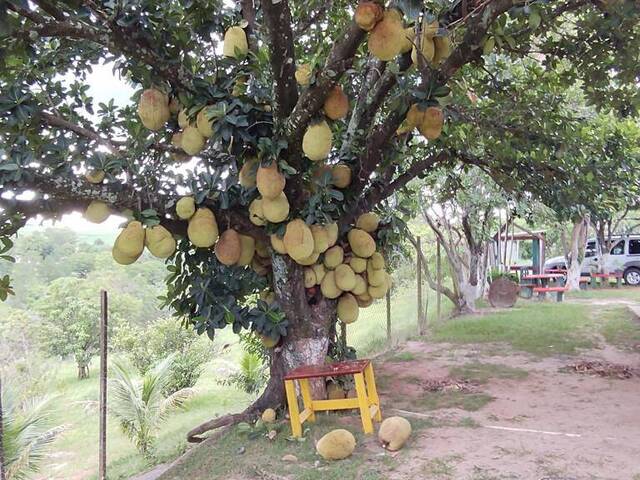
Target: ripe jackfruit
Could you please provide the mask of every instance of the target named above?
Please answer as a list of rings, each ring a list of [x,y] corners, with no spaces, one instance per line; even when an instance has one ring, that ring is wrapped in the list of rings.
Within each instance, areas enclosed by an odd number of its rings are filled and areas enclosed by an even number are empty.
[[[359,257],[366,258],[370,257],[375,251],[376,247],[375,242],[369,233],[357,228],[351,229],[348,234],[348,239],[352,252]]]
[[[371,233],[375,231],[378,227],[379,223],[379,217],[376,213],[370,212],[369,213],[365,213],[359,216],[356,222],[356,228],[362,229],[366,232]]]
[[[442,61],[450,56],[451,52],[451,41],[449,35],[439,36],[433,38],[435,50],[434,54],[433,63],[438,64]]]
[[[372,268],[378,270],[384,269],[385,267],[385,262],[384,258],[382,254],[378,252],[375,252],[369,259],[368,261]]]
[[[108,205],[100,201],[94,200],[90,202],[85,211],[84,216],[87,220],[93,223],[101,223],[105,221],[110,215],[111,211]]]
[[[337,316],[343,323],[348,324],[355,322],[357,320],[359,312],[359,307],[355,296],[350,293],[344,293],[338,301],[337,308]]]
[[[336,284],[341,290],[346,291],[351,291],[356,285],[356,276],[350,266],[345,264],[339,264],[335,270],[335,280]]]
[[[317,261],[319,257],[319,253],[313,253],[309,256],[301,259],[294,259],[299,265],[308,266],[310,266],[317,262]]]
[[[326,460],[340,460],[349,457],[355,449],[356,441],[354,437],[349,431],[342,429],[337,429],[328,433],[321,438],[316,445],[317,452]]]
[[[239,234],[241,245],[241,253],[239,258],[236,264],[240,266],[245,266],[251,264],[253,258],[255,253],[255,241],[253,237]]]
[[[386,294],[388,290],[388,285],[386,281],[381,284],[382,285],[376,286],[370,284],[368,288],[368,294],[374,299],[378,299],[383,298]]]
[[[309,267],[304,269],[304,282],[305,288],[310,288],[316,285],[316,278],[314,270]]]
[[[263,210],[262,198],[255,198],[249,206],[249,218],[252,223],[257,226],[264,226],[266,223]]]
[[[349,110],[349,100],[348,98],[339,85],[336,85],[329,93],[325,100],[323,108],[326,116],[334,121],[345,117]]]
[[[258,190],[263,198],[274,199],[281,195],[285,186],[286,181],[284,176],[278,169],[276,162],[272,161],[270,165],[266,166],[260,166],[257,171],[256,180]]]
[[[257,183],[256,182],[257,174],[258,162],[256,158],[248,158],[242,166],[239,172],[239,181],[240,185],[247,189],[251,188],[256,187]]]
[[[262,258],[269,258],[269,252],[267,244],[261,240],[256,240],[255,245],[255,251],[258,256]]]
[[[274,423],[276,419],[276,413],[274,409],[270,408],[268,408],[262,413],[261,418],[263,422],[268,424],[270,423]]]
[[[368,285],[365,279],[360,275],[355,275],[356,282],[354,287],[351,289],[351,293],[352,293],[357,296],[360,295],[364,295],[368,290]]]
[[[327,394],[327,398],[331,400],[337,399],[341,399],[345,398],[345,392],[343,388],[338,384],[334,382],[329,382],[326,386]]]
[[[89,183],[96,184],[102,183],[105,177],[105,173],[104,170],[90,170],[85,174],[85,178]]]
[[[323,296],[329,299],[334,299],[339,297],[343,292],[337,287],[335,280],[335,271],[327,271],[321,283],[321,292]]]
[[[169,101],[166,94],[156,89],[146,89],[141,95],[138,107],[138,114],[144,126],[150,130],[158,130],[164,126],[170,118]]]
[[[196,155],[202,151],[205,145],[205,139],[196,127],[189,126],[183,130],[182,135],[181,146],[185,153],[192,155]]]
[[[427,63],[434,61],[435,50],[434,37],[439,27],[438,22],[436,21],[429,23],[424,22],[418,44],[421,53]],[[418,49],[414,46],[412,50],[411,57],[413,63],[418,65]]]
[[[295,78],[297,82],[300,86],[307,87],[310,83],[312,73],[311,68],[309,64],[303,64],[298,66],[295,73]]]
[[[274,338],[265,335],[259,334],[259,338],[261,342],[264,347],[269,349],[273,348],[279,343],[280,337]]]
[[[326,121],[323,121],[309,126],[306,131],[303,137],[302,147],[304,153],[310,160],[315,161],[326,159],[328,156],[332,146],[332,133],[330,128]]]
[[[216,118],[210,118],[211,111],[213,107],[211,106],[206,106],[201,109],[197,116],[196,121],[196,125],[197,129],[203,137],[210,138],[213,134],[213,124]]]
[[[441,134],[444,121],[444,116],[442,110],[438,107],[431,106],[425,110],[422,122],[417,126],[420,133],[429,140],[436,140]]]
[[[355,273],[361,273],[365,271],[367,267],[367,261],[366,259],[355,256],[354,256],[350,258],[349,264]]]
[[[326,273],[325,269],[323,264],[313,264],[311,268],[313,269],[316,279],[316,284],[318,284],[319,285],[322,281]]]
[[[382,6],[378,3],[373,1],[361,1],[357,6],[354,19],[356,24],[362,29],[366,31],[371,31],[380,20],[382,19],[384,11]]]
[[[198,247],[207,248],[213,245],[218,239],[219,233],[215,215],[211,210],[205,207],[196,209],[196,211],[189,221],[187,232],[188,237],[192,244]]]
[[[371,32],[368,41],[368,47],[371,54],[383,61],[389,61],[394,59],[400,52],[405,42],[405,34],[400,13],[396,9],[391,9],[384,12],[383,19],[377,23]]]
[[[242,250],[240,236],[235,230],[230,228],[226,230],[221,234],[219,239],[215,246],[215,254],[220,263],[229,266],[236,264],[240,258],[241,252]]]
[[[286,196],[283,191],[279,196],[273,199],[265,198],[262,199],[262,211],[265,219],[272,223],[278,223],[284,221],[289,214],[290,205]]]
[[[403,447],[410,436],[412,432],[411,424],[403,417],[396,416],[387,418],[381,423],[378,433],[378,437],[385,448],[392,451],[396,451]]]
[[[324,257],[324,265],[329,269],[335,269],[338,265],[342,264],[344,257],[344,253],[343,248],[337,245],[330,248],[325,252]]]
[[[188,220],[192,217],[195,212],[195,202],[194,198],[189,196],[190,197],[182,197],[176,204],[176,213],[179,218],[184,220]]]
[[[402,46],[399,53],[403,54],[411,51],[414,45],[415,31],[413,27],[408,28],[404,29],[404,37]]]
[[[300,219],[296,219],[288,222],[283,240],[288,254],[296,261],[305,259],[312,255],[314,246],[313,236],[310,229],[304,221]]]
[[[145,244],[152,255],[159,258],[168,258],[175,252],[176,246],[176,242],[171,233],[166,228],[161,225],[157,225],[147,229],[145,236]]]
[[[186,109],[183,109],[179,112],[178,117],[178,123],[179,127],[184,129],[185,128],[190,125],[188,114]]]
[[[330,224],[324,225],[328,235],[328,243],[330,247],[336,244],[338,238],[339,232],[338,226],[337,223],[332,223]]]
[[[344,164],[338,164],[333,166],[331,170],[332,178],[332,182],[335,187],[341,189],[345,188],[349,186],[351,182],[352,173],[350,168]]]
[[[271,234],[270,237],[270,242],[273,249],[274,250],[278,253],[283,255],[287,254],[286,248],[282,239],[275,234]]]
[[[367,270],[367,280],[369,285],[376,287],[382,286],[386,284],[386,272],[383,270],[368,269]]]
[[[241,27],[235,26],[230,28],[226,31],[224,36],[223,53],[224,57],[232,57],[238,59],[244,58],[248,52],[248,43],[245,31]]]
[[[142,252],[139,255],[131,257],[125,255],[117,249],[114,244],[114,246],[112,249],[112,257],[118,264],[123,265],[129,265],[133,263],[138,259]]]
[[[366,308],[370,306],[373,302],[373,298],[367,293],[361,295],[357,295],[356,298],[358,304],[360,308]]]
[[[142,225],[139,221],[132,221],[122,230],[116,239],[114,244],[114,248],[127,257],[131,258],[140,256],[144,248],[145,240],[145,232]]]
[[[322,253],[326,251],[329,247],[328,238],[328,234],[324,226],[318,225],[312,225],[310,228],[313,236],[314,244],[314,253]]]

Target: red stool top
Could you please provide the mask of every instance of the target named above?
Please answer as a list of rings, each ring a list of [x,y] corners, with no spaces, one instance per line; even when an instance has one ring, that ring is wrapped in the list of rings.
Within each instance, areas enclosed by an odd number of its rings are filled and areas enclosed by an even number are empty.
[[[365,369],[369,364],[370,360],[364,359],[362,360],[347,361],[324,365],[306,365],[295,368],[285,375],[284,380],[292,380],[310,378],[345,375],[363,373]]]

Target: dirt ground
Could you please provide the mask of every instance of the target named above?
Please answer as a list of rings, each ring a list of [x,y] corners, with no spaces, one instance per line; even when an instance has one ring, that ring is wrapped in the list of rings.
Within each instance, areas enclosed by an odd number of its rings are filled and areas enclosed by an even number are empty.
[[[403,348],[405,355],[400,361],[388,361],[378,365],[378,375],[382,380],[382,401],[385,417],[393,413],[416,419],[429,419],[443,425],[417,431],[410,446],[412,462],[403,462],[388,475],[390,479],[417,478],[454,479],[584,480],[589,479],[640,480],[640,375],[624,380],[561,372],[560,368],[576,361],[576,357],[554,357],[542,359],[510,353],[507,357],[496,353],[496,349],[486,345],[477,348],[409,341]],[[471,362],[512,367],[528,371],[527,378],[491,378],[477,388],[494,398],[476,411],[466,411],[455,408],[421,411],[415,407],[424,393],[427,382],[447,376],[451,367]],[[623,351],[607,347],[582,354],[579,359],[600,360],[615,363],[640,366],[640,353]]]

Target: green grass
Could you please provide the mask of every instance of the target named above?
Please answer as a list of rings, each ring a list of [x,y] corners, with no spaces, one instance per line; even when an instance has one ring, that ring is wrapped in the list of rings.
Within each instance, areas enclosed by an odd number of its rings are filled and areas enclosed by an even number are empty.
[[[400,352],[388,358],[387,361],[392,362],[409,362],[413,361],[417,359],[416,355],[410,352]]]
[[[442,322],[434,327],[433,340],[442,342],[463,343],[482,343],[505,342],[515,349],[541,356],[559,354],[576,354],[580,349],[594,347],[593,334],[588,330],[594,325],[588,307],[584,305],[564,303],[540,303],[536,301],[520,302],[515,308],[480,316],[463,316]]]
[[[582,299],[613,299],[617,298],[630,300],[634,300],[640,302],[640,287],[629,287],[625,286],[620,288],[598,288],[567,293],[566,298],[571,299],[571,298]]]
[[[424,472],[429,479],[436,479],[441,480],[454,478],[455,470],[455,466],[453,463],[460,460],[462,456],[456,455],[450,455],[450,456],[434,458],[427,463],[424,468]]]
[[[527,377],[528,373],[526,370],[505,365],[476,362],[471,362],[461,366],[451,367],[449,375],[452,377],[475,381],[482,384],[486,383],[493,378],[506,379],[521,380]]]
[[[640,345],[640,322],[633,318],[632,314],[624,307],[617,307],[600,311],[598,318],[601,323],[601,333],[608,343],[617,347],[625,349],[633,349]]]

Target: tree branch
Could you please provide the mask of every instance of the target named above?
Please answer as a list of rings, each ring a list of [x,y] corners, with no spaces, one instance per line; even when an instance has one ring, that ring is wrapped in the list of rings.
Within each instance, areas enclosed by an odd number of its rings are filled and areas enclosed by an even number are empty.
[[[41,112],[40,117],[43,122],[52,127],[59,128],[71,131],[77,134],[90,139],[101,145],[105,146],[113,153],[117,152],[117,146],[109,140],[102,137],[94,131],[89,129],[72,123],[65,119],[46,112]]]

